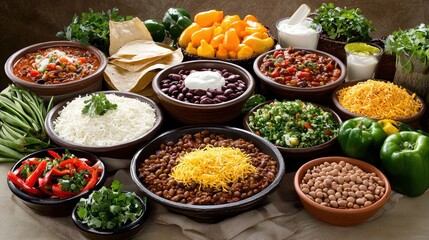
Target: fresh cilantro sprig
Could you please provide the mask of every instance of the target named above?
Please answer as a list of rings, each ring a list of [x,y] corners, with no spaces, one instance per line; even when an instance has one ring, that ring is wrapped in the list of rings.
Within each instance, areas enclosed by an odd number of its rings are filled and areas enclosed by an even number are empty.
[[[95,94],[91,94],[91,98],[84,101],[85,106],[82,110],[82,114],[87,114],[92,117],[92,116],[97,115],[103,115],[108,111],[117,109],[117,104],[113,103],[110,102],[107,98],[104,93],[97,93]]]
[[[409,56],[407,58],[401,58],[401,63],[403,72],[407,74],[413,72],[413,67],[412,58],[413,58],[419,61],[425,66],[429,61],[429,25],[422,24],[415,27],[405,30],[401,29],[390,34],[386,39],[386,43],[385,48],[387,53],[395,53],[398,61],[400,56],[404,54]]]
[[[124,17],[119,15],[119,10],[116,8],[109,10],[105,13],[104,11],[100,12],[94,12],[90,7],[89,12],[82,12],[81,16],[74,15],[71,22],[68,26],[64,27],[64,31],[57,32],[57,37],[69,40],[74,40],[79,41],[82,45],[86,45],[90,44],[107,54],[109,49],[110,39],[109,20],[120,22],[132,19],[132,17],[128,16]]]
[[[316,14],[313,20],[313,23],[320,24],[322,27],[322,32],[328,35],[329,38],[335,40],[349,42],[363,41],[367,41],[371,40],[370,33],[376,31],[372,26],[371,28],[372,21],[369,20],[362,15],[361,14],[361,9],[359,8],[350,9],[335,7],[333,3],[325,4],[327,3],[322,3],[322,5],[316,10]]]
[[[104,186],[102,188],[91,193],[88,198],[81,198],[78,204],[77,213],[78,219],[84,224],[91,228],[104,230],[109,229],[115,229],[135,220],[143,214],[143,206],[136,196],[135,192],[122,192],[122,185],[117,179],[112,182],[110,189]]]

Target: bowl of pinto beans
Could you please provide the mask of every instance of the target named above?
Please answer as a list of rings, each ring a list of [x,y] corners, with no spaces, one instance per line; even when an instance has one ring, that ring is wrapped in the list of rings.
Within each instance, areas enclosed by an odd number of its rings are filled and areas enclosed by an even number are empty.
[[[253,67],[255,73],[260,80],[262,92],[273,95],[278,98],[298,99],[315,102],[323,102],[332,92],[335,88],[344,82],[346,75],[346,66],[339,59],[334,56],[324,52],[312,49],[294,48],[283,48],[269,51],[259,56],[255,61]]]
[[[65,216],[71,214],[74,207],[81,197],[87,197],[94,190],[101,188],[106,180],[105,165],[101,159],[90,153],[81,150],[62,148],[51,148],[35,152],[26,156],[17,162],[8,173],[7,178],[7,183],[9,188],[15,196],[22,200],[24,204],[39,214],[51,216]]]

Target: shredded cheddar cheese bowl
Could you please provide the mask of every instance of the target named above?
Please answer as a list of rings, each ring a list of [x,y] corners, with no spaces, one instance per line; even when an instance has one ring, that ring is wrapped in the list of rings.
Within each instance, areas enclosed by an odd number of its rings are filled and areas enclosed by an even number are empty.
[[[131,160],[130,171],[133,180],[144,194],[154,201],[177,213],[184,215],[201,222],[217,222],[229,217],[246,211],[255,207],[267,198],[279,185],[285,173],[285,164],[282,155],[274,145],[259,136],[238,128],[223,126],[209,125],[205,126],[182,127],[165,132],[141,148]],[[255,190],[250,194],[236,198],[236,191],[243,191],[250,188]],[[203,197],[212,201],[202,201]]]
[[[98,115],[92,116],[82,113],[82,109],[84,105],[84,101],[90,97],[90,94],[73,98],[59,103],[51,109],[46,118],[45,123],[48,135],[54,143],[59,146],[87,151],[102,157],[108,157],[118,159],[130,159],[133,155],[143,144],[151,139],[159,130],[163,121],[162,112],[155,102],[148,98],[134,93],[118,91],[104,91],[96,93],[104,93],[109,101],[117,105],[116,109],[107,111],[104,115]]]
[[[425,103],[419,96],[405,88],[388,81],[368,79],[345,83],[335,89],[332,95],[333,102],[338,114],[344,120],[360,116],[364,116],[375,119],[391,119],[406,123],[415,127],[419,126],[419,122],[426,109]]]

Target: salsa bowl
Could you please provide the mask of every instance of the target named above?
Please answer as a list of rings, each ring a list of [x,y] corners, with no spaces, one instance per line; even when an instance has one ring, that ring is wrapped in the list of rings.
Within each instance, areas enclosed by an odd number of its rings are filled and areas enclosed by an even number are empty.
[[[62,216],[69,215],[75,205],[81,197],[86,197],[94,190],[101,188],[104,184],[107,175],[105,169],[105,164],[100,158],[95,155],[88,152],[69,148],[51,148],[32,153],[20,160],[12,167],[11,172],[18,171],[28,159],[43,158],[49,157],[53,159],[52,155],[48,152],[53,151],[61,156],[67,152],[68,152],[81,159],[87,159],[89,166],[94,166],[96,163],[99,170],[98,179],[93,187],[78,194],[68,197],[62,198],[58,196],[56,197],[50,197],[46,194],[41,193],[36,195],[23,191],[22,188],[14,184],[9,178],[7,181],[8,187],[16,197],[20,198],[24,204],[39,214],[53,216]],[[34,184],[34,188],[40,188],[39,184],[43,176],[38,177],[39,183]],[[51,174],[53,177],[54,173]]]
[[[28,89],[46,99],[54,96],[56,102],[79,95],[101,90],[102,86],[103,71],[107,65],[107,58],[101,51],[94,47],[89,45],[82,45],[78,42],[72,41],[50,41],[35,44],[24,48],[16,52],[9,57],[4,66],[6,74],[13,83]]]
[[[272,144],[260,137],[238,128],[214,126],[197,126],[193,127],[183,127],[165,132],[141,148],[133,157],[130,168],[131,175],[133,180],[147,197],[174,212],[184,215],[201,222],[216,222],[254,208],[258,206],[278,187],[285,172],[285,166],[281,154]],[[223,178],[214,177],[208,183],[213,184],[207,187],[198,172],[195,176],[195,180],[190,182],[179,176],[183,165],[179,167],[179,162],[190,162],[186,158],[209,151],[213,150],[217,152],[226,151],[239,154],[237,149],[243,153],[250,154],[252,164],[256,169],[256,173],[243,172],[245,176],[237,181],[231,181],[224,190],[217,187]],[[227,172],[240,166],[248,170],[254,168],[241,162],[242,158],[234,158],[234,166],[227,167],[228,161],[224,164],[210,163],[212,157],[208,157],[201,160],[201,164],[211,170],[206,175],[219,176],[217,166]],[[168,156],[169,161],[165,161],[163,155]],[[219,159],[224,159],[223,155],[219,155]],[[200,169],[198,166],[190,169]]]
[[[312,49],[298,48],[282,48],[273,50],[260,55],[254,62],[253,69],[261,84],[261,90],[267,94],[273,94],[277,98],[298,99],[315,102],[323,102],[325,96],[329,96],[335,88],[343,83],[346,77],[346,66],[336,57],[324,52]]]
[[[59,103],[50,110],[45,121],[45,127],[48,135],[54,143],[60,146],[74,148],[94,153],[102,157],[106,157],[124,159],[130,159],[143,143],[150,140],[159,130],[162,126],[163,118],[162,112],[156,103],[152,100],[146,97],[134,93],[118,91],[102,91],[77,97],[69,101],[67,100]],[[85,104],[83,101],[99,94],[104,94],[108,99],[113,98],[112,102],[118,105],[117,109],[108,111],[102,116],[96,115],[92,117],[82,113],[82,109]],[[70,122],[66,119],[74,119]]]

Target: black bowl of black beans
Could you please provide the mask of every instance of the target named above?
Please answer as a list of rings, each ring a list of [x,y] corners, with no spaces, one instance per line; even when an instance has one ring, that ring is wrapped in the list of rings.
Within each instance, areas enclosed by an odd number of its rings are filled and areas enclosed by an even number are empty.
[[[182,127],[165,132],[141,148],[134,156],[130,165],[130,171],[133,180],[149,199],[161,204],[173,212],[185,215],[197,221],[204,222],[216,222],[260,206],[263,202],[279,185],[285,173],[285,164],[281,154],[274,145],[261,137],[239,128],[212,125],[206,126]]]
[[[158,97],[163,108],[174,118],[184,124],[224,124],[229,122],[239,116],[242,108],[249,97],[253,94],[255,87],[255,81],[251,74],[243,68],[237,65],[223,61],[211,60],[195,60],[174,65],[159,72],[152,81],[153,88]]]

